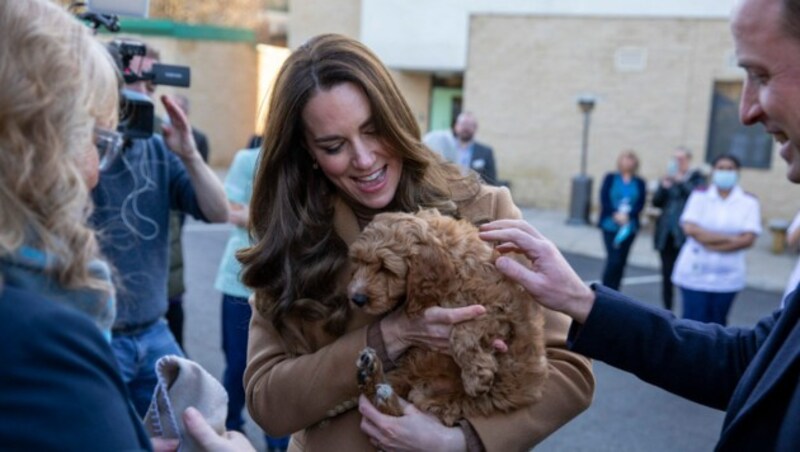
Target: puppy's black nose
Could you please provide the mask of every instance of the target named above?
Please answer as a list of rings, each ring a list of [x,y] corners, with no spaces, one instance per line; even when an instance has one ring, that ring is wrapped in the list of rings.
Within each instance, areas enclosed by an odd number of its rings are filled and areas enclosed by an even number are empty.
[[[352,295],[351,300],[355,305],[359,307],[363,307],[368,301],[368,299],[367,295],[359,293]]]

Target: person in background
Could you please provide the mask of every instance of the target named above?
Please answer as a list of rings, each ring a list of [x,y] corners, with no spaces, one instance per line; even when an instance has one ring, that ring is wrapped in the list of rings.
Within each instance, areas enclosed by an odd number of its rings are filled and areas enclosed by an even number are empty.
[[[454,119],[450,129],[445,129],[431,130],[424,134],[422,140],[425,145],[434,152],[446,159],[452,159],[455,164],[455,159],[457,155],[457,142],[454,129],[455,125],[455,121]]]
[[[502,184],[498,182],[494,155],[492,148],[482,143],[475,141],[474,137],[478,127],[478,121],[471,112],[461,112],[456,118],[451,130],[447,131],[443,130],[429,132],[423,137],[423,141],[429,148],[443,157],[447,160],[460,166],[464,175],[474,170],[486,184],[497,186]]]
[[[546,310],[545,332],[549,375],[540,401],[512,412],[459,420],[452,428],[409,404],[401,417],[384,416],[360,394],[353,369],[356,358],[365,345],[375,349],[389,373],[400,356],[411,346],[425,347],[447,353],[453,324],[473,319],[486,311],[478,305],[454,309],[434,307],[413,318],[400,309],[383,316],[374,316],[352,306],[345,290],[349,279],[348,246],[378,212],[414,212],[423,207],[437,208],[445,215],[458,216],[472,222],[503,218],[522,218],[507,188],[484,185],[473,172],[464,176],[458,167],[436,156],[421,141],[417,121],[387,69],[371,51],[358,41],[339,35],[321,35],[310,39],[291,54],[278,73],[267,116],[263,145],[250,204],[250,234],[255,244],[237,255],[244,267],[242,281],[254,290],[254,308],[250,325],[245,383],[247,405],[252,418],[270,435],[292,434],[290,450],[322,451],[423,450],[528,450],[589,406],[594,386],[590,363],[581,356],[565,351],[566,318]]]
[[[743,191],[738,182],[740,166],[739,160],[732,155],[724,154],[714,158],[710,186],[705,190],[695,190],[690,196],[679,222],[687,238],[678,256],[672,278],[673,283],[680,287],[683,303],[683,318],[726,325],[728,313],[737,294],[746,284],[745,250],[753,245],[761,230],[760,206],[757,198]]]
[[[602,282],[605,286],[618,290],[621,284],[630,249],[634,241],[640,226],[639,217],[645,203],[646,195],[645,181],[637,175],[639,164],[638,156],[631,149],[621,152],[617,160],[617,171],[605,174],[600,191],[600,204],[601,208],[599,222],[607,257],[602,276]]]
[[[101,172],[99,182],[92,192],[95,209],[89,221],[99,233],[102,252],[117,270],[117,317],[112,330],[112,346],[137,411],[143,416],[148,408],[157,381],[154,366],[158,359],[168,354],[183,355],[164,318],[167,308],[167,291],[169,240],[169,210],[180,210],[206,222],[225,222],[228,217],[227,203],[221,182],[203,160],[195,144],[188,119],[170,97],[162,96],[161,100],[170,118],[170,124],[162,125],[164,135],[155,134],[149,139],[127,139],[122,153]],[[131,70],[138,71],[148,67],[147,57],[134,56],[130,63]],[[143,87],[138,82],[125,87],[129,90]]]
[[[457,118],[454,127],[454,132],[456,139],[456,150],[457,154],[456,158],[450,161],[458,163],[465,172],[471,170],[475,171],[481,178],[486,183],[490,185],[498,185],[494,154],[492,148],[475,140],[474,138],[478,128],[478,124],[477,120],[473,114],[469,112],[461,112]],[[449,155],[444,157],[450,159]]]
[[[248,140],[247,144],[245,147],[246,149],[261,148],[263,141],[263,136],[259,134],[253,134]]]
[[[229,223],[234,225],[222,256],[214,287],[222,293],[222,346],[225,357],[225,367],[222,383],[228,394],[228,407],[225,425],[228,430],[243,431],[244,422],[242,414],[245,404],[243,377],[247,361],[248,326],[252,313],[248,300],[253,292],[240,281],[241,265],[236,259],[236,252],[250,246],[250,242],[247,230],[249,219],[249,207],[253,186],[253,180],[260,148],[238,150],[227,173],[224,185],[229,204]],[[288,449],[289,436],[275,438],[265,435],[265,441],[269,452],[279,452]]]
[[[170,211],[169,235],[170,245],[168,287],[167,291],[168,301],[168,307],[165,317],[168,323],[169,328],[182,350],[186,351],[183,340],[184,332],[184,318],[183,299],[186,291],[184,273],[184,261],[182,243],[182,230],[185,220],[185,214],[176,210]],[[192,133],[199,152],[204,162],[208,164],[209,152],[208,139],[204,133],[192,126]],[[186,96],[179,94],[174,96],[176,104],[188,118],[190,113],[190,101]],[[169,124],[168,116],[162,123]]]
[[[659,253],[661,263],[662,285],[662,300],[665,309],[671,310],[673,306],[673,298],[674,292],[671,277],[678,254],[685,240],[685,235],[679,221],[686,202],[692,191],[705,183],[705,179],[700,171],[691,169],[690,165],[692,156],[688,149],[679,146],[674,152],[668,164],[667,175],[660,180],[658,187],[652,197],[652,205],[662,211],[656,222],[654,237],[654,247]]]

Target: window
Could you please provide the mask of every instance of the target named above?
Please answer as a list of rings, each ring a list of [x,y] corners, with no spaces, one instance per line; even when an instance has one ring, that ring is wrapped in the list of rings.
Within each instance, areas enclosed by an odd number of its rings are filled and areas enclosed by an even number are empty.
[[[745,126],[740,123],[738,109],[742,86],[741,82],[715,82],[712,97],[712,107],[706,154],[706,162],[711,162],[716,156],[727,153],[731,154],[738,158],[745,168],[769,169],[771,164],[773,144],[771,135],[767,134],[763,125]]]

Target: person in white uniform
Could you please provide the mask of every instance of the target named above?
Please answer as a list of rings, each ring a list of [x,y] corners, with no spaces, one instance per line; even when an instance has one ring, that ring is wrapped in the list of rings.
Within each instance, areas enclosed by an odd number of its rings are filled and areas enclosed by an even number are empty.
[[[688,238],[680,251],[672,277],[673,283],[680,287],[683,301],[683,318],[726,325],[727,317],[735,297],[745,286],[746,278],[745,250],[753,245],[757,236],[762,232],[759,200],[746,192],[738,185],[740,164],[738,159],[730,155],[720,155],[713,161],[712,186],[704,190],[696,190],[690,196],[679,222]]]

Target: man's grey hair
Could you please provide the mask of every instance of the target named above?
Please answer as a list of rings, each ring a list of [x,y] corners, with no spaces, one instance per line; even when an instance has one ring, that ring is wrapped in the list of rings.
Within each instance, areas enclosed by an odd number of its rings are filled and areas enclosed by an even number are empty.
[[[690,160],[692,157],[692,151],[686,146],[682,145],[675,147],[675,151],[678,151],[683,152]]]

